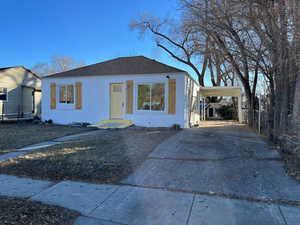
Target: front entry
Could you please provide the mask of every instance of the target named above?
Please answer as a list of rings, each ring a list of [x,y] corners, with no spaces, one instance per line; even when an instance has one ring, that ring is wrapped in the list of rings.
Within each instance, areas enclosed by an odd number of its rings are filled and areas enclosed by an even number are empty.
[[[110,85],[110,119],[122,119],[123,117],[123,104],[124,106],[123,99],[123,89],[122,91],[123,86],[122,83],[114,83]]]

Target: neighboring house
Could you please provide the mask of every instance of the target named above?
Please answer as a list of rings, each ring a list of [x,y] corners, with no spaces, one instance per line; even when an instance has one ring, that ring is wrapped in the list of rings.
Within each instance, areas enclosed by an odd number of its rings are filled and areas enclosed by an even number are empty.
[[[42,86],[43,95],[42,104],[42,120],[51,120],[55,123],[62,124],[68,124],[78,122],[87,122],[93,124],[98,123],[103,120],[131,120],[135,125],[151,127],[169,127],[176,124],[186,128],[198,123],[200,119],[199,112],[199,85],[191,78],[187,72],[181,70],[142,56],[136,56],[134,57],[123,57],[47,76],[42,78],[43,85]]]
[[[39,116],[41,109],[41,79],[35,74],[31,71],[22,66],[13,67],[0,68],[0,119],[17,118],[29,118],[35,116]]]
[[[212,119],[222,119],[222,116],[218,114],[218,111],[216,111],[224,105],[225,104],[219,103],[209,103],[209,106],[207,112],[207,117],[205,118]]]
[[[228,100],[222,100],[221,102],[215,103],[209,103],[208,105],[207,114],[206,118],[211,120],[213,119],[217,120],[224,119],[221,117],[223,116],[218,113],[218,109],[219,109],[223,106],[232,105],[232,101]]]

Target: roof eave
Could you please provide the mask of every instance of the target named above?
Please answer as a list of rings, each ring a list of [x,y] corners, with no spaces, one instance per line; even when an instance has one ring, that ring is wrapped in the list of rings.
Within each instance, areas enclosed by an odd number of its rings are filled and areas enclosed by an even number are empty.
[[[83,76],[78,75],[72,76],[68,75],[64,76],[56,76],[56,74],[41,77],[41,79],[62,78],[69,78],[82,77],[80,78],[89,77],[106,76],[130,76],[147,75],[151,75],[158,74],[162,75],[167,74],[165,75],[172,74],[189,74],[185,71],[181,71],[183,72],[177,71],[175,72],[166,72],[148,73],[140,73],[132,74],[134,73],[126,74],[108,74],[90,75],[81,75]],[[198,81],[193,80],[196,82]]]

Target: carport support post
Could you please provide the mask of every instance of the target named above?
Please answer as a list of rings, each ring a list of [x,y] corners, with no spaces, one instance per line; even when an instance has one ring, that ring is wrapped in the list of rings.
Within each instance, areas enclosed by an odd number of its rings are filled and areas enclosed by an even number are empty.
[[[205,97],[201,96],[201,120],[204,121],[204,98]]]
[[[201,115],[201,117],[203,118],[201,118],[203,122],[204,120],[204,97],[202,97],[201,112],[202,110]]]
[[[205,97],[204,97],[203,101],[204,105],[203,103],[203,110],[204,108],[203,112],[204,118],[204,122],[206,119],[206,104]]]
[[[242,97],[240,94],[238,97],[238,118],[240,123],[243,122],[242,106]]]

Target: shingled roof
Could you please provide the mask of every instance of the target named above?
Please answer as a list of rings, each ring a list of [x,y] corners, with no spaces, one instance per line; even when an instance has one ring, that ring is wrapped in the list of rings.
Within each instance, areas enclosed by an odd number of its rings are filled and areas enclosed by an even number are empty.
[[[170,73],[185,72],[185,71],[178,69],[148,58],[143,56],[135,56],[133,57],[122,57],[86,66],[50,75],[43,77],[45,78],[52,77],[50,78],[63,77],[75,77],[90,76],[113,75],[123,75],[146,74],[153,74]]]

